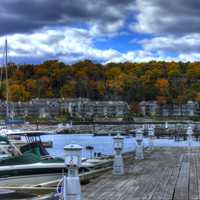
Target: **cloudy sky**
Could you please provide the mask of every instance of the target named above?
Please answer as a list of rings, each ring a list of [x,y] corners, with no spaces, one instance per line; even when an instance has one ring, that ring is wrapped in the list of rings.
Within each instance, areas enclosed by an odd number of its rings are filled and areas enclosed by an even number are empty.
[[[140,62],[154,60],[167,60],[195,61],[200,60],[200,1],[196,0],[172,0],[168,1],[164,0],[0,0],[0,51],[1,58],[5,39],[6,36],[9,44],[9,60],[20,63],[38,63],[48,59],[59,59],[67,63],[72,63],[80,60],[87,59],[103,63],[112,62],[127,62],[125,61]]]

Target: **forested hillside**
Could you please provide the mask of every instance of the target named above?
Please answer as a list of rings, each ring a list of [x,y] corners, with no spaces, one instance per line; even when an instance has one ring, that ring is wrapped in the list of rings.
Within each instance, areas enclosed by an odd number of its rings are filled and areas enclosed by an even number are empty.
[[[26,101],[32,98],[51,98],[64,97],[68,98],[81,97],[91,98],[93,100],[123,100],[133,104],[143,100],[158,100],[159,104],[172,103],[183,103],[189,100],[195,100],[200,101],[200,62],[192,63],[158,62],[140,63],[110,63],[106,65],[96,64],[87,60],[71,65],[67,65],[58,61],[47,61],[39,65],[23,65],[17,66],[14,64],[9,64],[8,70],[9,78],[9,99],[13,101]],[[2,77],[0,96],[1,94],[1,99],[5,99],[5,70]]]

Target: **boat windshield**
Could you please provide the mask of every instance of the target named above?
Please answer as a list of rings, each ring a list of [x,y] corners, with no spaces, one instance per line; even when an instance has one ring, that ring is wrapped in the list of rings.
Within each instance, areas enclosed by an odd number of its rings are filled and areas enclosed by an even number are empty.
[[[9,145],[10,144],[8,138],[3,136],[0,136],[0,145],[4,145],[3,144],[5,145]]]

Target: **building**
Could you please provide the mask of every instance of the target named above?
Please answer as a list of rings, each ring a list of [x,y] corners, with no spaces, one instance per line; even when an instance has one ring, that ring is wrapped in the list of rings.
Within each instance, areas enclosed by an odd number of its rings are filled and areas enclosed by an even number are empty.
[[[160,106],[158,111],[157,114],[158,115],[162,116],[166,116],[183,117],[193,117],[197,115],[198,107],[199,107],[197,102],[193,101],[189,101],[185,104],[178,104],[168,105]]]
[[[86,117],[121,117],[125,116],[128,112],[128,105],[126,102],[120,101],[85,101],[78,105],[76,104],[71,104],[71,113],[69,113],[73,116]]]
[[[172,104],[160,105],[155,101],[143,101],[139,103],[140,109],[140,113],[144,116],[154,116],[173,117],[192,117],[197,115],[197,113],[199,106],[197,102],[193,101],[189,101],[185,104]]]
[[[157,114],[158,106],[157,102],[155,101],[143,101],[139,103],[140,111],[140,113],[144,116],[155,116]]]
[[[59,114],[69,113],[71,117],[79,117],[83,118],[98,117],[122,117],[128,113],[128,105],[126,102],[118,101],[92,101],[86,98],[77,98],[71,99],[57,98],[52,99],[33,99],[28,102],[9,102],[9,112],[11,116],[31,116],[43,118],[47,117],[51,117],[61,115]],[[6,116],[6,102],[2,101],[0,103],[0,116]]]

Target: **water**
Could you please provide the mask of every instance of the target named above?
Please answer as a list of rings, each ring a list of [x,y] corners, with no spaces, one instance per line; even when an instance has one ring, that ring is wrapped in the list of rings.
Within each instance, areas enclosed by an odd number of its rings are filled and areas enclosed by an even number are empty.
[[[94,152],[99,152],[105,155],[112,155],[113,153],[113,138],[110,136],[95,136],[88,134],[87,136],[86,134],[82,135],[76,135],[72,134],[70,135],[50,135],[42,136],[42,140],[45,141],[49,141],[49,140],[53,141],[53,148],[48,149],[49,153],[53,156],[62,157],[64,157],[64,146],[68,144],[72,144],[72,143],[81,145],[83,148],[82,153],[82,157],[85,158],[89,158],[90,156],[90,152],[84,148],[87,146],[93,146],[94,148]],[[188,146],[188,142],[186,141],[181,141],[177,142],[172,139],[171,140],[167,139],[157,139],[155,140],[154,141],[154,146],[157,147],[184,147]],[[135,142],[135,138],[130,137],[128,138],[125,137],[124,142],[124,152],[130,151],[134,150],[136,145]],[[148,138],[144,138],[144,146],[148,148],[149,142]],[[191,146],[200,146],[200,142],[193,141]]]
[[[87,135],[83,134],[85,135],[60,135],[44,136],[42,137],[42,141],[47,141],[52,140],[53,142],[53,148],[49,149],[48,150],[51,155],[54,156],[64,157],[64,151],[63,149],[65,145],[70,144],[78,144],[82,146],[83,148],[82,153],[82,157],[87,158],[91,157],[90,156],[90,152],[84,148],[87,146],[93,146],[94,148],[94,152],[99,152],[105,155],[112,155],[113,153],[113,138],[110,136],[98,136],[98,137],[91,135]],[[124,152],[126,151],[130,151],[135,149],[135,141],[131,138],[125,138],[124,143]],[[145,140],[144,145],[146,146],[149,144]]]

